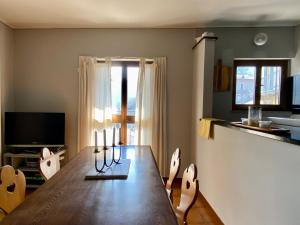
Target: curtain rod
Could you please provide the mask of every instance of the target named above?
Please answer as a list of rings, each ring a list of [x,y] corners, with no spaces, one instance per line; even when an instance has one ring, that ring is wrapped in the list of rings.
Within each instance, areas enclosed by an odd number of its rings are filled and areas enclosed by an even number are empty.
[[[140,58],[134,57],[108,57],[111,58],[112,61],[126,61],[139,62],[140,60]],[[97,58],[97,62],[105,62],[106,60],[106,58]],[[145,61],[148,62],[154,62],[154,59],[146,58]]]
[[[139,62],[141,58],[135,57],[106,57],[109,58],[113,61],[117,62],[118,61],[124,61]],[[154,63],[154,59],[149,58],[145,58],[146,65],[147,64],[152,64]],[[97,61],[97,63],[105,62],[106,60],[106,58],[99,58],[95,57]],[[80,68],[78,66],[77,70],[79,73]],[[84,56],[79,56],[82,57]]]

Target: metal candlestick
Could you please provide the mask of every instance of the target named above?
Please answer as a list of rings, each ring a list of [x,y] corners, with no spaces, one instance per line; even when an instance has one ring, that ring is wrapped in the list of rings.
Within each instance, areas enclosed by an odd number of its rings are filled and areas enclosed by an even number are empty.
[[[105,164],[104,162],[101,168],[102,169],[98,169],[98,162],[97,157],[97,153],[95,153],[95,167],[96,171],[100,173],[104,173],[103,168],[104,170]],[[106,161],[106,156],[105,159]]]
[[[119,145],[120,151],[119,158],[117,161],[115,158],[115,147],[117,147],[113,144],[112,146],[113,150],[112,156],[112,160],[108,165],[107,161],[106,152],[108,150],[107,146],[104,146],[103,149],[104,152],[103,161],[101,168],[99,169],[98,165],[97,154],[99,153],[98,148],[95,148],[95,152],[94,150],[95,156],[95,168],[97,172],[101,173],[105,173],[104,169],[107,167],[108,168],[110,168],[111,167],[113,163],[118,164],[120,164],[121,154],[121,147],[122,143],[120,141]]]
[[[98,147],[95,147],[94,152],[95,153],[99,153],[100,151],[99,152]]]
[[[113,153],[113,158],[112,162],[117,163],[115,164],[120,164],[120,162],[119,162],[121,158],[121,147],[120,149],[119,158],[117,161],[115,158],[115,152],[114,148],[116,147],[115,144],[111,147],[113,147],[113,151],[112,155]]]

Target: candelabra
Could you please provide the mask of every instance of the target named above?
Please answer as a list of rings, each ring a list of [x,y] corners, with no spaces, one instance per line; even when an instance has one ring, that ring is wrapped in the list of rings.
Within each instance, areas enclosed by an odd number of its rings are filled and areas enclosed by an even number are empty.
[[[101,173],[105,173],[105,168],[110,168],[114,163],[117,164],[121,164],[120,159],[121,159],[122,147],[122,142],[119,142],[119,156],[117,160],[115,157],[115,148],[118,147],[114,144],[110,147],[112,147],[112,158],[110,163],[107,162],[107,151],[110,149],[106,146],[104,146],[103,149],[103,160],[99,170],[98,163],[98,158],[97,156],[100,151],[99,152],[97,145],[95,148],[95,152],[94,150],[95,156],[95,168],[97,172]]]

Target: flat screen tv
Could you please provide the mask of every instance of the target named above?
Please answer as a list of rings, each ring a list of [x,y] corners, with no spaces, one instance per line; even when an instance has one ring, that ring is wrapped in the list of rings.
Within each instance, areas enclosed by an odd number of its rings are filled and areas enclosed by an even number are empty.
[[[5,112],[5,127],[4,132],[5,140],[5,144],[9,146],[16,147],[30,146],[43,147],[57,147],[64,146],[65,142],[65,113],[47,113],[25,112]]]

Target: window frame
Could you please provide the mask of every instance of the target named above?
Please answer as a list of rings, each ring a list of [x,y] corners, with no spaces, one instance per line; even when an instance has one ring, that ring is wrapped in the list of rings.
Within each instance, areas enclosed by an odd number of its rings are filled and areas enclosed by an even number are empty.
[[[115,123],[120,123],[121,125],[121,140],[123,144],[127,144],[127,124],[134,123],[135,123],[135,116],[131,116],[127,115],[127,96],[128,82],[127,75],[128,77],[127,71],[127,67],[139,67],[139,61],[113,61],[112,63],[112,67],[115,66],[121,66],[122,68],[122,72],[121,93],[121,115],[115,114],[112,115],[112,122]]]
[[[274,110],[279,111],[283,111],[288,109],[287,100],[287,82],[288,72],[289,60],[285,59],[278,60],[234,60],[233,80],[232,103],[232,110],[244,110],[248,109],[248,106],[258,106],[265,110],[269,111]],[[282,68],[280,92],[280,105],[260,105],[261,93],[260,89],[261,87],[261,68],[264,66],[279,66]],[[236,96],[236,83],[237,67],[239,66],[252,66],[256,67],[255,95],[254,104],[235,104]]]

